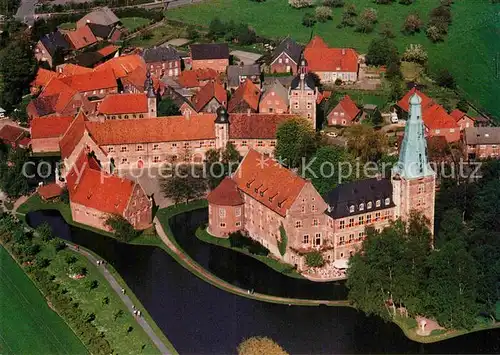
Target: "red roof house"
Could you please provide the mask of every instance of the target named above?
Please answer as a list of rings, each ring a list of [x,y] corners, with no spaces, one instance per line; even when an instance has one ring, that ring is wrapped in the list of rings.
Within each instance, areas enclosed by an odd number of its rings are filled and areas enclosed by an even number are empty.
[[[465,113],[458,109],[456,109],[449,114],[454,118],[456,122],[459,126],[461,131],[462,131],[466,128],[474,127],[474,119],[469,116]]]
[[[191,109],[198,113],[203,112],[211,113],[212,112],[216,112],[217,108],[221,106],[226,106],[227,102],[227,92],[221,84],[214,80],[212,80],[202,87],[192,98],[190,103],[186,103],[181,106],[180,110],[185,116],[187,111]]]
[[[97,110],[98,115],[103,115],[106,117],[119,116],[126,115],[122,118],[145,118],[148,114],[148,99],[145,93],[126,93],[124,94],[111,94],[106,96],[99,105]]]
[[[63,191],[62,187],[55,183],[51,183],[46,185],[40,186],[37,190],[38,195],[44,200],[48,200],[52,199],[61,195]]]
[[[11,146],[15,148],[15,147],[19,146],[20,141],[24,138],[26,134],[25,130],[19,127],[7,124],[5,124],[0,130],[0,141]]]
[[[261,95],[261,91],[251,80],[247,79],[233,94],[228,104],[228,112],[231,113],[258,112],[260,95]]]
[[[87,25],[74,30],[65,31],[66,37],[74,50],[79,50],[94,44],[97,43],[97,39],[93,33],[88,25]]]
[[[49,116],[47,117],[42,117],[34,118],[31,122],[30,133],[31,131],[31,145],[34,153],[56,152],[60,152],[59,143],[62,137],[71,124],[74,118],[73,116]]]
[[[330,112],[327,117],[328,125],[333,126],[337,125],[344,126],[349,126],[353,124],[356,120],[361,112],[361,110],[356,106],[355,102],[351,99],[349,95],[346,95]]]

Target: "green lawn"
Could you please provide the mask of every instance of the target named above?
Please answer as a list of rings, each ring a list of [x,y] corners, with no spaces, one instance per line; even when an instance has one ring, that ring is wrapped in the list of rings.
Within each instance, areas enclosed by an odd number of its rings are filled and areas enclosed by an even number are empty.
[[[138,28],[149,24],[150,20],[145,18],[139,17],[132,17],[128,18],[121,18],[120,20],[125,28],[127,29],[129,33],[135,32]]]
[[[456,1],[452,7],[453,23],[446,39],[443,43],[435,44],[428,40],[423,32],[412,36],[405,36],[400,31],[407,15],[415,11],[426,23],[430,9],[439,5],[439,0],[422,0],[408,6],[399,4],[396,0],[392,5],[377,5],[371,0],[351,0],[346,2],[356,4],[359,13],[365,7],[374,7],[378,12],[378,25],[372,34],[360,34],[352,28],[337,28],[343,9],[333,9],[333,19],[325,23],[318,23],[312,30],[301,25],[303,14],[315,9],[292,9],[285,0],[267,0],[263,2],[244,0],[212,0],[193,5],[169,10],[167,14],[168,18],[207,26],[213,18],[218,17],[223,20],[247,23],[255,28],[258,34],[266,37],[275,38],[290,35],[299,42],[307,43],[313,34],[320,34],[331,46],[342,47],[353,47],[362,53],[366,52],[371,40],[378,36],[378,30],[381,23],[391,23],[396,36],[395,41],[401,51],[411,43],[422,44],[429,52],[429,65],[431,69],[448,68],[454,75],[461,89],[465,91],[469,99],[493,113],[500,112],[500,88],[496,67],[495,59],[500,50],[500,42],[499,38],[500,22],[497,13],[500,9],[500,4],[493,5],[488,1]]]
[[[145,48],[161,44],[171,39],[182,37],[184,37],[187,35],[186,31],[185,26],[174,26],[166,23],[161,26],[155,28],[151,30],[146,33],[142,33],[131,39],[128,43],[130,46],[145,47]]]
[[[76,29],[76,24],[71,22],[65,22],[59,25],[58,26],[59,29],[70,30]]]
[[[88,354],[86,348],[62,319],[53,311],[49,307],[45,299],[31,281],[1,245],[0,248],[0,354]]]
[[[247,255],[256,259],[267,265],[270,268],[287,276],[295,278],[303,279],[303,276],[296,272],[292,265],[287,264],[266,256],[259,255],[255,255],[250,253],[245,249],[241,248],[232,247],[229,239],[219,238],[214,237],[207,232],[206,228],[199,227],[196,232],[196,237],[202,241],[208,243],[233,250],[240,253]]]

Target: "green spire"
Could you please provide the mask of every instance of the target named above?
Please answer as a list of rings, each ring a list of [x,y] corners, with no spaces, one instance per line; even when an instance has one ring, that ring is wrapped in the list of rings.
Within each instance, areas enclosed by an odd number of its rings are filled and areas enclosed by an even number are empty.
[[[422,118],[421,97],[415,93],[411,97],[409,101],[409,118],[406,124],[404,138],[401,147],[398,164],[393,169],[393,175],[398,175],[403,178],[408,179],[412,179],[421,178],[427,176],[432,176],[435,174],[428,161],[427,152],[427,146],[425,137],[424,126]]]

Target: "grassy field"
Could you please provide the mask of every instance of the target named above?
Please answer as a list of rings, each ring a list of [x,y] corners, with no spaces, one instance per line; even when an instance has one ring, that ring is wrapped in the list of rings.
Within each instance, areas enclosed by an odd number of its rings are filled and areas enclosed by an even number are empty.
[[[131,17],[129,18],[122,18],[120,19],[123,25],[128,31],[130,33],[134,32],[138,27],[144,26],[150,23],[150,20],[145,18],[139,17]]]
[[[128,43],[130,46],[145,47],[149,47],[161,44],[171,39],[182,37],[184,37],[187,35],[186,31],[184,27],[174,26],[169,24],[165,24],[151,30],[141,34],[131,39]]]
[[[76,24],[71,22],[66,22],[59,25],[58,28],[66,30],[71,30],[76,29]]]
[[[417,12],[426,24],[431,9],[439,4],[439,0],[423,0],[407,6],[395,2],[390,5],[377,5],[371,0],[351,0],[346,2],[355,4],[359,12],[365,7],[374,7],[378,12],[378,24],[373,33],[367,34],[358,33],[352,28],[338,28],[341,19],[342,9],[333,9],[333,19],[324,23],[318,23],[312,30],[301,25],[303,14],[315,9],[293,9],[283,0],[268,0],[264,2],[258,2],[246,0],[211,0],[194,5],[172,9],[167,12],[168,18],[195,24],[208,25],[213,18],[218,17],[223,20],[247,23],[255,28],[258,34],[270,38],[276,38],[290,35],[299,42],[307,43],[313,34],[321,35],[330,45],[338,47],[353,47],[362,53],[366,51],[372,39],[378,36],[378,31],[381,24],[390,22],[396,36],[395,41],[402,52],[411,43],[423,44],[429,55],[429,66],[432,71],[447,67],[454,75],[460,87],[469,99],[500,117],[500,87],[496,61],[500,60],[500,21],[497,13],[500,9],[500,4],[493,5],[488,1],[456,1],[452,7],[453,21],[449,34],[443,43],[434,44],[429,41],[423,32],[412,36],[405,36],[400,31],[407,14]]]
[[[35,286],[1,245],[0,248],[0,354],[88,354],[86,348],[62,319],[53,311],[49,307],[46,301]]]

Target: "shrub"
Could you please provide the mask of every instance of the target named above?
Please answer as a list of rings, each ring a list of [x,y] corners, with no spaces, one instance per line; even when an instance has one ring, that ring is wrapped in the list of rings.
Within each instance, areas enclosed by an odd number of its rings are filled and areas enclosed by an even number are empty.
[[[448,88],[453,89],[456,85],[455,80],[451,73],[446,69],[442,69],[437,73],[436,77],[436,81],[439,86]]]
[[[313,6],[314,0],[289,0],[288,2],[290,6],[294,7],[295,8],[300,8],[309,7]]]
[[[322,267],[325,263],[324,259],[321,253],[317,251],[313,251],[306,254],[306,264],[311,267]]]
[[[402,57],[403,62],[404,61],[411,62],[415,62],[421,64],[423,64],[427,62],[428,57],[427,53],[424,48],[421,44],[410,44],[406,49]]]
[[[238,355],[255,355],[259,354],[274,355],[288,355],[288,353],[278,344],[271,339],[266,337],[252,337],[245,340],[239,344],[237,349]]]
[[[335,80],[335,85],[339,86],[342,85],[343,82],[342,79],[338,78]]]
[[[316,19],[320,22],[325,22],[330,19],[332,18],[332,9],[326,6],[318,6],[317,8],[316,6],[315,13]]]
[[[127,242],[135,238],[139,234],[128,221],[123,216],[117,215],[110,215],[105,222],[105,225],[111,228],[115,232],[115,237],[121,241]]]
[[[53,242],[52,242],[56,252],[58,252],[65,249],[66,247],[66,243],[63,241],[58,239],[54,239]]]
[[[377,12],[375,9],[371,8],[366,8],[362,13],[359,18],[357,25],[357,30],[361,32],[367,33],[373,31],[374,25],[377,21]]]
[[[50,226],[47,222],[43,222],[43,223],[39,225],[36,229],[36,233],[40,236],[43,241],[48,241],[54,238],[53,233],[52,235],[52,230]]]
[[[286,232],[282,224],[281,224],[279,229],[280,231],[280,238],[278,241],[278,248],[280,252],[281,255],[284,256],[286,252],[287,244],[288,240]]]
[[[421,28],[423,23],[418,14],[414,13],[416,14],[409,14],[406,18],[405,22],[403,26],[403,32],[407,33],[408,34],[414,34],[415,32],[419,32]]]
[[[427,28],[426,33],[427,36],[433,43],[441,41],[444,39],[444,33],[436,26],[432,25]]]
[[[306,27],[312,27],[315,25],[316,21],[316,19],[314,15],[310,13],[305,13],[303,17],[302,24]]]

